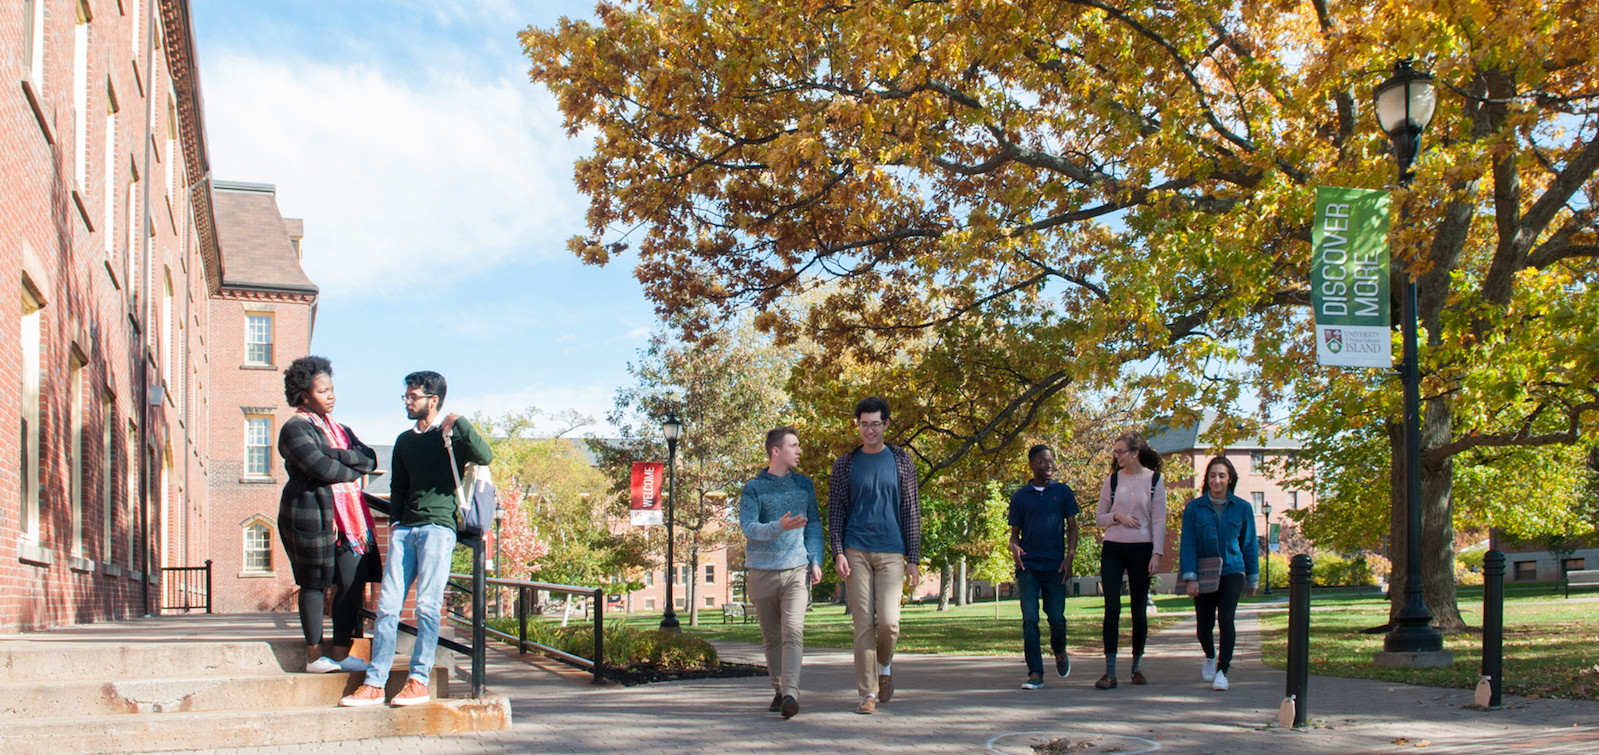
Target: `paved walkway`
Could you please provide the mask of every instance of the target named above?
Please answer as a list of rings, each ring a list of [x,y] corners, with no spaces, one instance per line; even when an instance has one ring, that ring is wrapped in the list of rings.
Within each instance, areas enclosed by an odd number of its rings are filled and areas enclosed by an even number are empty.
[[[1214,692],[1199,677],[1199,656],[1191,619],[1152,637],[1145,661],[1148,687],[1123,686],[1106,692],[1092,686],[1104,669],[1100,658],[1078,658],[1070,678],[1048,677],[1042,691],[1020,690],[1026,670],[1019,656],[899,655],[894,662],[897,694],[873,716],[856,715],[850,654],[843,650],[811,650],[806,656],[800,714],[789,722],[766,710],[771,690],[764,678],[681,682],[630,687],[589,685],[589,675],[547,661],[529,665],[510,653],[491,652],[488,673],[490,689],[511,699],[516,725],[500,732],[214,751],[220,753],[581,753],[990,753],[1032,755],[1031,744],[1063,737],[1089,745],[1071,752],[1272,753],[1391,753],[1423,747],[1426,753],[1599,753],[1599,703],[1505,697],[1506,709],[1489,712],[1470,711],[1471,692],[1362,680],[1312,677],[1309,705],[1313,728],[1288,731],[1274,726],[1285,683],[1284,673],[1261,664],[1254,606],[1240,608],[1240,640],[1229,692]],[[757,661],[757,646],[726,643],[725,658]]]

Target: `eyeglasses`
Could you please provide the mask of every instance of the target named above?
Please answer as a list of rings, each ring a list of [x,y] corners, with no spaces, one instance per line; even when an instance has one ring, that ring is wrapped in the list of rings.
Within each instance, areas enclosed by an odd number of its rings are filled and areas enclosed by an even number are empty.
[[[871,431],[875,431],[880,430],[886,427],[887,422],[881,421],[876,421],[872,422],[858,422],[857,424],[860,429]]]
[[[419,403],[425,399],[436,397],[432,394],[413,395],[408,393],[402,395],[401,400],[407,404]]]
[[[1134,453],[1134,449],[1113,449],[1112,451],[1113,455],[1118,456],[1123,455],[1129,453]]]

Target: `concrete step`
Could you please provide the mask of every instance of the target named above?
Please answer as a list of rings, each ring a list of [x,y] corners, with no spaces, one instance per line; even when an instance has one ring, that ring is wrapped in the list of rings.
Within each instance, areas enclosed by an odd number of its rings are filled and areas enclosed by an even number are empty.
[[[293,641],[247,641],[243,642],[155,642],[145,643],[45,642],[11,643],[0,645],[0,683],[40,681],[51,682],[69,679],[133,680],[219,676],[226,677],[274,674],[304,670],[305,647]]]
[[[336,673],[324,674],[286,673],[229,677],[203,676],[188,678],[6,682],[0,684],[0,719],[52,719],[88,716],[336,706],[340,698],[354,691],[364,681],[364,673]],[[428,682],[435,699],[448,699],[450,688],[448,668],[435,667]],[[409,677],[404,668],[393,671],[386,685],[389,696],[397,693]]]
[[[505,697],[487,697],[476,700],[442,700],[404,708],[377,706],[362,708],[315,707],[268,710],[254,709],[68,718],[13,720],[0,717],[0,751],[10,755],[93,755],[111,753],[251,747],[502,729],[511,726],[511,708]]]

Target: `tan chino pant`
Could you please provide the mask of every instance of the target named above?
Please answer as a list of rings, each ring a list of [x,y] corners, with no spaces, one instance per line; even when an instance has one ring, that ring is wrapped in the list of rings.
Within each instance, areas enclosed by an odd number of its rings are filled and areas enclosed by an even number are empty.
[[[850,574],[846,579],[847,601],[854,627],[854,663],[859,695],[878,695],[878,667],[892,662],[899,631],[900,609],[906,566],[904,554],[867,552],[847,547],[843,553],[849,564]]]
[[[803,624],[808,598],[809,564],[782,570],[748,569],[747,586],[757,613],[769,673],[774,689],[778,694],[794,696],[797,700],[803,653]]]

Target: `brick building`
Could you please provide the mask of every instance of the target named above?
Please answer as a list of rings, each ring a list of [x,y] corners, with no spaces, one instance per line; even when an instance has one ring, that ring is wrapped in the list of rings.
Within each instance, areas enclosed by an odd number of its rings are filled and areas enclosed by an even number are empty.
[[[273,185],[216,181],[213,185],[217,237],[223,271],[221,284],[210,300],[212,347],[208,353],[213,377],[209,431],[215,442],[209,472],[209,527],[214,609],[219,612],[292,611],[295,586],[276,531],[279,501],[285,479],[283,464],[276,449],[278,428],[295,412],[284,400],[282,371],[292,359],[309,354],[319,290],[300,268],[303,221],[280,217]]]
[[[211,229],[207,162],[187,4],[181,0],[21,0],[0,26],[0,140],[0,278],[20,307],[0,310],[0,421],[15,430],[0,434],[0,453],[18,464],[0,467],[0,632],[129,616],[159,610],[159,567],[203,557],[207,442],[203,420],[209,376],[205,359],[206,297],[220,275]]]

